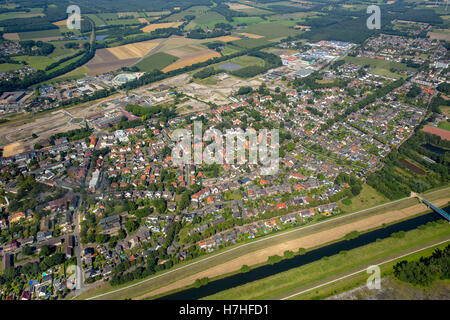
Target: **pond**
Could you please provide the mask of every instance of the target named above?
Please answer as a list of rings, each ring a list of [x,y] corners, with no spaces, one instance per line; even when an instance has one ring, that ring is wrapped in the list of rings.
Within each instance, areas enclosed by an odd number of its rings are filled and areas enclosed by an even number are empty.
[[[225,63],[227,64],[223,64],[219,65],[219,68],[223,70],[230,71],[232,71],[240,69],[241,67],[240,65],[231,63]]]

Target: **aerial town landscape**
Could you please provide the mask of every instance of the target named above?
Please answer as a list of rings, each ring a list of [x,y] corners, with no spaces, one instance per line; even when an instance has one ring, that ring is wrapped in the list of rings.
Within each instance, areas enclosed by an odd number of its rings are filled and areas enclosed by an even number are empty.
[[[0,296],[2,300],[104,300],[143,299],[269,300],[350,299],[450,299],[450,205],[450,92],[449,73],[450,15],[445,1],[411,0],[286,0],[143,0],[55,1],[0,0]],[[270,132],[271,152],[277,151],[277,170],[267,175],[262,164],[245,158],[254,146],[245,136],[237,137],[245,156],[232,154],[232,161],[175,161],[179,130],[191,132],[200,124],[203,137],[193,139],[189,147],[211,156],[210,141],[225,142],[216,132]],[[366,289],[367,266],[378,265],[381,270],[381,288],[376,291]],[[381,26],[369,28],[367,6],[381,7]],[[74,18],[66,9],[72,4],[80,7],[79,29],[68,24]]]

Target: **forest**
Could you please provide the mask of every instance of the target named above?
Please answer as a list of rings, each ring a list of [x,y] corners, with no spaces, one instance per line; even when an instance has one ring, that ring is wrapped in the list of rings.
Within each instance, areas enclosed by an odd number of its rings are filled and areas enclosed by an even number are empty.
[[[404,260],[394,265],[394,274],[396,278],[404,282],[406,282],[416,286],[430,286],[435,280],[446,280],[450,279],[450,245],[448,245],[442,250],[438,248],[434,251],[431,256],[426,257],[422,257],[418,260],[412,261],[408,261]]]

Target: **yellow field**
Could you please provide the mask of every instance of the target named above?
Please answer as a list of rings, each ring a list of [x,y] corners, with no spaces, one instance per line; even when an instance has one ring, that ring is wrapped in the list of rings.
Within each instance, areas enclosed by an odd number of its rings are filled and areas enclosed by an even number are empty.
[[[209,39],[209,40],[214,41],[228,42],[242,39],[240,37],[232,36],[220,36],[222,37],[218,37]]]
[[[237,10],[250,9],[254,7],[252,7],[244,4],[236,3],[226,3],[232,11],[233,10]]]
[[[4,35],[3,33],[3,38],[7,40],[19,40],[20,38],[19,39],[19,34],[17,33],[5,33]]]
[[[25,148],[18,142],[14,142],[4,147],[3,153],[3,157],[10,157],[21,153],[25,151]]]
[[[62,20],[51,23],[54,24],[56,26],[62,26],[67,24],[67,19],[64,20]]]
[[[160,23],[150,24],[141,29],[142,31],[147,32],[151,32],[158,29],[169,28],[176,28],[182,24],[184,23],[182,22],[169,22],[167,23]]]
[[[239,33],[242,35],[247,37],[251,39],[257,39],[265,37],[263,36],[254,34],[246,33]]]
[[[143,18],[138,18],[138,20],[140,23],[144,23],[149,24],[149,21],[147,19]]]
[[[166,72],[174,70],[195,64],[196,63],[203,62],[210,59],[217,57],[220,57],[220,54],[214,51],[210,50],[205,50],[194,54],[194,56],[190,55],[183,58],[171,64],[163,69],[161,71]]]
[[[152,41],[140,42],[111,48],[107,48],[107,50],[120,60],[138,58],[142,58],[159,44],[159,41],[151,40]]]

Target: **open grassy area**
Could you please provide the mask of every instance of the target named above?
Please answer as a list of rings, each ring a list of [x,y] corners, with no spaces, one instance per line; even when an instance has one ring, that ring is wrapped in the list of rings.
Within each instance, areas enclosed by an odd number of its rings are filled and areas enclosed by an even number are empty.
[[[218,23],[228,23],[226,19],[223,16],[216,12],[212,11],[209,11],[204,14],[197,16],[197,18],[193,20],[196,25],[203,28],[212,28]]]
[[[382,59],[374,59],[366,57],[352,57],[348,56],[344,58],[346,62],[360,65],[364,66],[369,65],[372,72],[379,75],[398,78],[401,76],[396,73],[392,72],[391,69],[395,69],[397,71],[404,71],[408,70],[413,71],[415,70],[406,66],[405,64],[391,61],[387,61]]]
[[[46,38],[53,37],[57,37],[61,36],[61,34],[60,29],[51,29],[49,30],[32,31],[28,32],[20,32],[19,34],[20,40],[30,40]]]
[[[139,62],[135,65],[137,67],[142,71],[148,72],[156,69],[160,70],[178,60],[178,57],[176,57],[167,53],[162,52],[158,52],[154,54],[147,57],[146,57]]]
[[[338,202],[339,207],[345,212],[352,212],[375,206],[388,201],[388,199],[379,193],[374,189],[370,185],[364,184],[360,194],[350,199],[352,204],[348,205],[342,203],[342,200]]]
[[[93,14],[87,14],[86,16],[90,18],[95,24],[97,26],[107,25],[106,24],[106,22],[97,15]]]
[[[364,272],[362,272],[352,276],[307,292],[293,297],[294,300],[313,300],[324,299],[337,294],[348,291],[354,288],[365,285],[367,280],[368,274]],[[434,250],[438,248],[442,249],[448,245],[448,242],[443,244],[437,245],[406,256],[384,264],[380,265],[381,276],[382,278],[389,277],[393,277],[393,266],[400,261],[404,260],[411,261],[420,259],[420,257],[431,255]],[[327,279],[323,282],[327,282],[334,279]]]
[[[439,123],[438,126],[439,128],[444,129],[450,131],[450,122],[446,121],[443,121]]]
[[[51,58],[46,56],[18,56],[11,58],[14,60],[21,62],[21,61],[25,61],[28,65],[29,66],[37,70],[44,70],[46,66],[47,66],[56,61]]]
[[[247,39],[237,40],[232,42],[234,46],[241,47],[239,48],[249,49],[265,45],[270,43],[269,41],[264,38],[261,38],[257,39]]]
[[[0,65],[0,72],[6,72],[16,70],[22,69],[25,66],[21,64],[13,64],[7,63],[3,63],[1,64]]]
[[[236,64],[240,66],[242,68],[250,66],[264,66],[264,60],[256,57],[250,56],[238,56],[240,57],[233,58],[224,62],[219,63],[214,65],[215,68],[219,68],[220,70],[220,65],[227,64]]]
[[[434,241],[448,239],[448,235],[450,230],[450,225],[442,220],[442,223],[434,223],[422,228],[406,232],[404,238],[395,238],[391,237],[345,252],[340,253],[288,271],[273,276],[224,291],[208,297],[205,299],[240,299],[244,300],[255,299],[268,299],[276,297],[281,294],[289,295],[290,292],[317,281],[357,268],[361,268],[370,265],[375,261],[384,259],[420,245]]]
[[[180,12],[177,12],[171,15],[167,18],[167,21],[171,22],[175,21],[179,21],[185,17],[186,16],[191,15],[198,16],[206,13],[206,12],[209,8],[206,6],[194,6]]]
[[[263,23],[253,24],[242,30],[242,32],[260,35],[263,36],[268,40],[283,38],[287,38],[289,36],[295,36],[300,34],[303,32],[293,29],[292,29],[285,25],[279,23],[269,22],[265,22]]]
[[[11,19],[27,18],[40,16],[44,16],[43,12],[43,9],[37,8],[32,8],[30,12],[21,11],[4,13],[0,14],[0,21]]]

